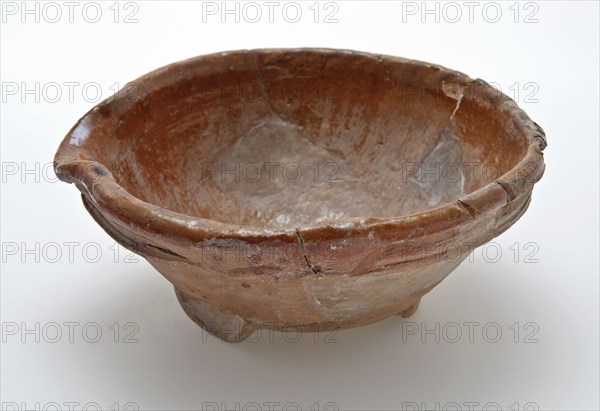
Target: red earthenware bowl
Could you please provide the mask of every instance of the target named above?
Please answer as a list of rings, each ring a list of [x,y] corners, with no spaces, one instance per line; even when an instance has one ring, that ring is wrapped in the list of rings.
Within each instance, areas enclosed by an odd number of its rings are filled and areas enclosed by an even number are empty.
[[[239,50],[198,57],[169,65],[147,74],[87,113],[68,133],[55,156],[55,172],[62,181],[77,184],[87,210],[111,237],[145,258],[174,285],[182,307],[196,323],[226,341],[240,341],[259,327],[287,328],[314,331],[360,326],[395,314],[412,315],[422,297],[460,264],[473,248],[483,244],[508,229],[528,209],[533,185],[544,173],[545,133],[513,101],[484,82],[436,65],[395,57],[340,50],[312,49]]]

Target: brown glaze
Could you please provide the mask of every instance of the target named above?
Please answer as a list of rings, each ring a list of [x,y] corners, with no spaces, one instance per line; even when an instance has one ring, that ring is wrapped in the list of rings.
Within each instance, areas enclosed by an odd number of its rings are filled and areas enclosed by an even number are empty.
[[[86,114],[65,137],[55,157],[55,171],[61,180],[76,184],[91,215],[118,242],[143,256],[173,284],[184,310],[195,322],[226,341],[240,341],[258,327],[296,327],[311,331],[359,326],[396,314],[407,316],[415,312],[421,297],[451,272],[473,249],[505,231],[526,211],[534,184],[544,172],[545,134],[512,100],[480,80],[434,65],[400,58],[339,50],[307,49],[222,52],[175,63],[145,75]]]

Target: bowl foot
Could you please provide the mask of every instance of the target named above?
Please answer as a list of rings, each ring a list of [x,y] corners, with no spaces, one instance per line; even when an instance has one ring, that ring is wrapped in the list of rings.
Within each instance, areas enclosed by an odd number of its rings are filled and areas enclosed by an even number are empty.
[[[209,333],[217,337],[226,342],[234,343],[243,341],[254,332],[256,328],[240,317],[225,310],[217,308],[199,299],[190,296],[179,289],[175,288],[176,295],[183,309],[189,318]]]
[[[413,304],[404,310],[397,314],[404,318],[407,318],[413,315],[417,310],[419,306],[421,298],[418,298]]]

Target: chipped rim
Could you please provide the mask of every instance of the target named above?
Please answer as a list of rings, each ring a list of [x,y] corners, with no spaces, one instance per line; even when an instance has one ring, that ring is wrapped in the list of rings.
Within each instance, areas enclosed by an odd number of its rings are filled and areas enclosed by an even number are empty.
[[[111,172],[102,164],[81,158],[82,149],[70,142],[76,135],[78,126],[85,121],[93,135],[96,120],[103,108],[119,103],[120,97],[112,96],[98,104],[84,115],[67,134],[60,145],[54,160],[54,170],[59,179],[68,183],[75,183],[82,193],[88,195],[94,206],[127,224],[135,226],[145,232],[194,242],[217,238],[235,239],[253,243],[276,240],[296,242],[299,229],[306,236],[323,240],[335,239],[371,231],[376,233],[393,231],[410,232],[413,238],[453,228],[488,212],[503,206],[531,191],[533,185],[542,177],[545,167],[542,153],[547,144],[544,131],[511,99],[480,79],[475,80],[460,72],[430,63],[399,57],[338,49],[317,48],[265,49],[238,50],[202,55],[170,64],[150,72],[133,81],[137,84],[147,84],[162,76],[174,73],[186,66],[223,55],[248,53],[275,54],[300,53],[304,52],[335,55],[356,55],[438,70],[439,74],[452,75],[459,83],[480,86],[481,90],[474,95],[480,102],[490,104],[492,109],[508,112],[515,126],[524,131],[528,144],[527,153],[516,166],[494,181],[453,201],[431,209],[401,216],[385,217],[358,217],[295,227],[263,227],[225,223],[214,220],[182,214],[144,201],[132,195],[117,183]],[[489,96],[496,94],[496,101],[492,101]],[[502,188],[503,194],[499,195],[498,186]],[[148,93],[141,93],[141,99]]]

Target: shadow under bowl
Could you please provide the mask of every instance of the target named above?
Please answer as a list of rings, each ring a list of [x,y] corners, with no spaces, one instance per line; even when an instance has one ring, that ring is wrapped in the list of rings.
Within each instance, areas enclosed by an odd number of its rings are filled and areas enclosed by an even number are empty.
[[[175,63],[143,76],[88,112],[71,130],[60,145],[54,161],[57,177],[78,187],[87,210],[112,238],[145,258],[174,285],[182,307],[195,322],[226,341],[241,341],[259,327],[316,331],[352,327],[377,321],[394,314],[412,315],[422,297],[455,268],[476,247],[501,234],[519,218],[528,207],[532,189],[544,172],[543,150],[546,145],[544,132],[508,97],[481,80],[435,65],[401,58],[341,50],[317,49],[268,49],[218,53]]]

